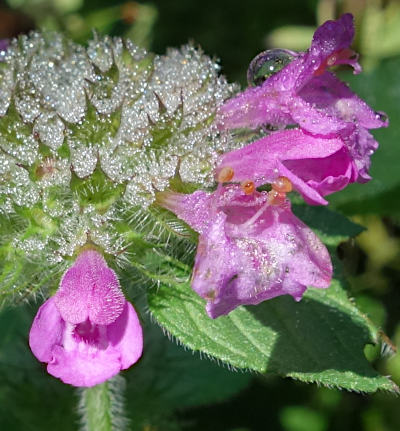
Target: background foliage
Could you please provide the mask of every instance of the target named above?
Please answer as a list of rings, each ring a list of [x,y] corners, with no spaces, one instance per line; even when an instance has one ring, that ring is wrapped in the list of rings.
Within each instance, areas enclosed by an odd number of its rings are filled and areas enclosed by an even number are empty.
[[[358,77],[344,71],[344,78],[368,103],[389,115],[392,126],[374,133],[381,145],[373,159],[372,181],[366,185],[353,185],[331,198],[332,209],[351,217],[353,221],[367,228],[355,239],[348,239],[361,231],[354,223],[343,227],[347,237],[336,236],[323,227],[328,214],[320,212],[314,227],[337,257],[336,268],[343,267],[350,284],[342,285],[339,271],[334,289],[347,290],[362,314],[345,308],[342,315],[329,314],[329,296],[312,290],[296,310],[282,298],[263,304],[264,318],[276,323],[275,331],[279,333],[278,321],[291,325],[293,340],[282,340],[274,346],[286,354],[287,362],[273,365],[279,374],[293,376],[300,380],[309,381],[332,361],[338,366],[348,344],[358,342],[362,345],[376,335],[376,328],[381,328],[385,342],[378,346],[366,345],[365,353],[382,375],[391,375],[396,383],[400,384],[400,356],[380,355],[395,349],[400,343],[400,202],[398,198],[400,187],[399,163],[400,113],[400,4],[396,1],[372,0],[303,0],[271,1],[251,0],[247,2],[232,0],[185,2],[179,0],[130,2],[99,0],[8,0],[0,10],[0,38],[13,36],[34,28],[50,28],[64,31],[75,40],[83,43],[91,35],[92,27],[110,35],[123,35],[158,53],[163,53],[167,46],[177,46],[191,39],[200,44],[206,53],[220,57],[224,72],[230,81],[244,82],[247,65],[254,55],[270,46],[306,49],[316,25],[345,11],[355,13],[357,28],[356,45],[366,72]],[[289,431],[395,431],[400,429],[399,401],[395,396],[381,392],[369,395],[323,388],[269,375],[235,372],[183,349],[167,339],[156,326],[145,321],[147,356],[136,366],[125,374],[127,398],[125,406],[132,430],[154,431],[210,429],[232,431],[261,430],[267,429]],[[39,303],[2,310],[0,316],[0,429],[9,430],[73,430],[78,428],[77,392],[45,374],[43,366],[33,358],[27,346],[27,333]],[[295,365],[312,353],[307,345],[302,345],[301,334],[311,328],[321,328],[315,334],[323,343],[328,343],[334,356],[325,358],[326,363],[310,365],[310,375],[296,374]],[[162,324],[172,315],[160,306],[165,287],[161,286],[157,295],[150,297],[149,306]],[[236,320],[235,335],[241,318],[252,318],[256,335],[268,346],[268,338],[275,334],[257,334],[257,314],[238,309],[230,320]],[[263,357],[250,345],[247,352],[256,362],[254,369],[262,373],[265,360],[273,362],[274,354]],[[326,314],[343,326],[340,336],[324,330],[321,321]],[[377,378],[368,366],[364,379],[357,387],[346,386],[359,391],[369,391]],[[190,304],[201,323],[202,302],[192,294]],[[208,354],[222,359],[231,353],[212,345]],[[296,324],[302,313],[311,314],[309,327]],[[345,319],[354,319],[360,324],[351,333]],[[195,349],[203,339],[184,340]],[[176,295],[191,295],[191,291],[181,286]],[[207,324],[224,325],[228,318],[220,323],[204,321],[205,334]],[[288,313],[284,318],[273,320],[273,314]],[[136,299],[145,317],[147,306]],[[306,222],[307,210],[297,207]],[[184,327],[181,322],[175,322],[178,329]],[[240,352],[247,351],[239,344]],[[336,223],[342,219],[333,216]]]

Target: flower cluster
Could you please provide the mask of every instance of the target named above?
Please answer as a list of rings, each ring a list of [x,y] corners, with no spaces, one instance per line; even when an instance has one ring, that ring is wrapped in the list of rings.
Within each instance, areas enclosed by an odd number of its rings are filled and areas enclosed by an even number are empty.
[[[142,352],[142,335],[140,323],[133,308],[123,297],[116,274],[106,265],[103,255],[133,284],[132,278],[151,285],[154,281],[143,276],[147,254],[160,247],[166,230],[152,214],[156,193],[165,190],[177,177],[184,182],[210,186],[214,183],[213,170],[219,155],[236,147],[229,131],[220,131],[214,120],[217,109],[237,88],[220,75],[218,63],[191,44],[156,55],[135,46],[132,41],[96,35],[83,47],[59,34],[50,32],[34,33],[11,40],[0,40],[0,255],[0,300],[21,295],[33,295],[39,290],[45,295],[58,285],[58,291],[42,305],[34,321],[30,335],[30,346],[35,356],[47,365],[48,372],[65,382],[77,386],[90,386],[100,383],[136,362]],[[76,259],[70,268],[66,268],[72,257]],[[179,253],[177,247],[167,252]]]
[[[361,68],[357,61],[357,55],[349,47],[354,36],[353,18],[351,14],[346,14],[336,21],[328,21],[315,32],[309,51],[303,53],[289,54],[292,60],[278,72],[266,79],[262,84],[248,89],[223,105],[219,112],[219,125],[221,129],[245,127],[253,128],[264,125],[279,127],[295,125],[305,133],[317,137],[342,139],[342,151],[352,162],[352,168],[346,171],[347,182],[343,181],[325,194],[342,189],[348,183],[356,181],[364,182],[369,180],[368,170],[370,166],[370,158],[378,145],[368,130],[388,126],[385,113],[374,111],[331,72],[327,68],[339,64],[350,64],[354,69],[354,73],[359,73]],[[257,75],[260,61],[264,57],[271,61],[267,53],[263,53],[250,64],[249,79]],[[329,149],[326,155],[321,154],[319,158],[324,159],[330,156]],[[332,175],[334,181],[336,173],[327,172],[328,178]],[[283,55],[279,53],[278,60]]]
[[[317,29],[308,52],[296,53],[280,49],[261,53],[250,64],[248,75],[250,87],[222,105],[217,114],[217,122],[220,130],[243,128],[279,128],[265,136],[239,149],[223,154],[215,171],[218,188],[212,193],[198,191],[190,195],[167,192],[159,193],[158,200],[160,204],[172,211],[200,234],[191,287],[207,301],[206,309],[210,317],[215,318],[228,313],[239,305],[254,304],[287,293],[299,301],[308,286],[326,288],[331,284],[332,266],[328,251],[314,233],[292,213],[286,194],[294,189],[310,204],[328,204],[324,196],[342,189],[351,183],[369,181],[370,157],[378,145],[368,130],[388,125],[386,115],[373,110],[327,69],[333,65],[348,64],[354,68],[354,74],[361,71],[356,55],[349,47],[355,34],[351,14],[346,14],[336,21],[328,21]]]
[[[348,64],[359,74],[357,56],[350,48],[354,32],[352,17],[348,13],[336,21],[328,21],[316,31],[309,51],[300,53],[280,49],[260,53],[249,66],[249,88],[230,99],[235,88],[218,75],[217,64],[190,45],[162,56],[152,56],[126,40],[95,37],[85,49],[56,34],[35,34],[12,41],[0,41],[0,217],[15,220],[12,237],[7,231],[0,249],[20,274],[38,274],[36,263],[49,265],[49,276],[65,271],[65,261],[75,255],[75,261],[61,278],[57,292],[41,306],[32,325],[29,340],[33,355],[46,364],[49,373],[74,386],[91,386],[103,382],[138,361],[143,349],[142,328],[133,306],[124,298],[116,275],[103,258],[107,255],[112,266],[147,268],[143,255],[162,249],[155,225],[148,221],[152,214],[164,212],[157,205],[170,210],[200,234],[191,288],[207,301],[206,309],[211,319],[227,314],[240,305],[255,304],[287,293],[299,302],[308,286],[327,289],[332,279],[332,264],[328,251],[314,232],[292,213],[288,192],[297,191],[309,205],[326,205],[325,196],[353,183],[369,181],[370,156],[378,146],[369,130],[388,125],[385,114],[373,111],[328,69],[333,65]],[[236,139],[233,129],[263,130],[262,138],[246,145]],[[17,277],[7,277],[7,266],[3,280],[9,280],[9,292],[14,290]],[[181,193],[186,182],[199,189],[191,194]],[[142,232],[134,223],[150,226]]]

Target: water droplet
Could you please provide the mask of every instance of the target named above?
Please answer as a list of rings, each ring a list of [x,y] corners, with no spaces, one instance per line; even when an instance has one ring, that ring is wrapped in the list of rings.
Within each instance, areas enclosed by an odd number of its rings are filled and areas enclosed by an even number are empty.
[[[122,85],[115,82],[112,78],[105,76],[96,82],[92,89],[91,102],[95,107],[98,112],[105,114],[109,114],[115,111],[119,107],[123,100],[124,96],[124,90]]]
[[[268,78],[281,70],[293,60],[294,56],[293,52],[283,49],[273,49],[271,50],[263,51],[252,60],[249,66],[247,74],[247,78],[249,85],[255,86],[260,85]]]

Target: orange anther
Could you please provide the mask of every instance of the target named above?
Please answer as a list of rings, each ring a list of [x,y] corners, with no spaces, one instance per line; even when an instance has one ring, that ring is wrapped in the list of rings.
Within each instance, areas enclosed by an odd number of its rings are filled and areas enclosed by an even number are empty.
[[[246,181],[241,182],[241,187],[245,194],[248,195],[253,194],[256,188],[254,182],[250,180],[246,180]]]
[[[227,182],[231,181],[234,175],[234,171],[231,167],[227,166],[226,166],[222,168],[218,175],[217,180],[217,181],[221,183],[223,182]]]
[[[284,176],[279,176],[271,185],[273,190],[274,190],[281,193],[287,193],[292,191],[293,187],[291,182],[288,178]]]
[[[268,194],[268,201],[270,205],[280,205],[284,203],[286,199],[286,194],[273,189]]]

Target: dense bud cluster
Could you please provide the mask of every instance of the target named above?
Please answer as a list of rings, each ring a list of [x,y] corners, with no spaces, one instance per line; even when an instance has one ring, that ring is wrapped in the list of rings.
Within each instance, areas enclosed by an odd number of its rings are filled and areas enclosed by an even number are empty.
[[[135,46],[131,41],[94,35],[86,49],[54,33],[44,34],[35,33],[12,41],[6,52],[1,50],[0,75],[0,216],[19,218],[23,229],[4,245],[3,253],[7,255],[15,246],[32,261],[62,262],[65,257],[73,255],[80,247],[89,242],[116,256],[124,249],[125,237],[114,227],[124,219],[124,209],[139,206],[146,208],[154,201],[155,192],[164,190],[173,178],[206,186],[213,183],[213,171],[218,155],[232,148],[229,132],[219,131],[213,121],[216,110],[235,88],[218,75],[219,67],[215,62],[191,45],[169,50],[164,57],[150,54]]]

